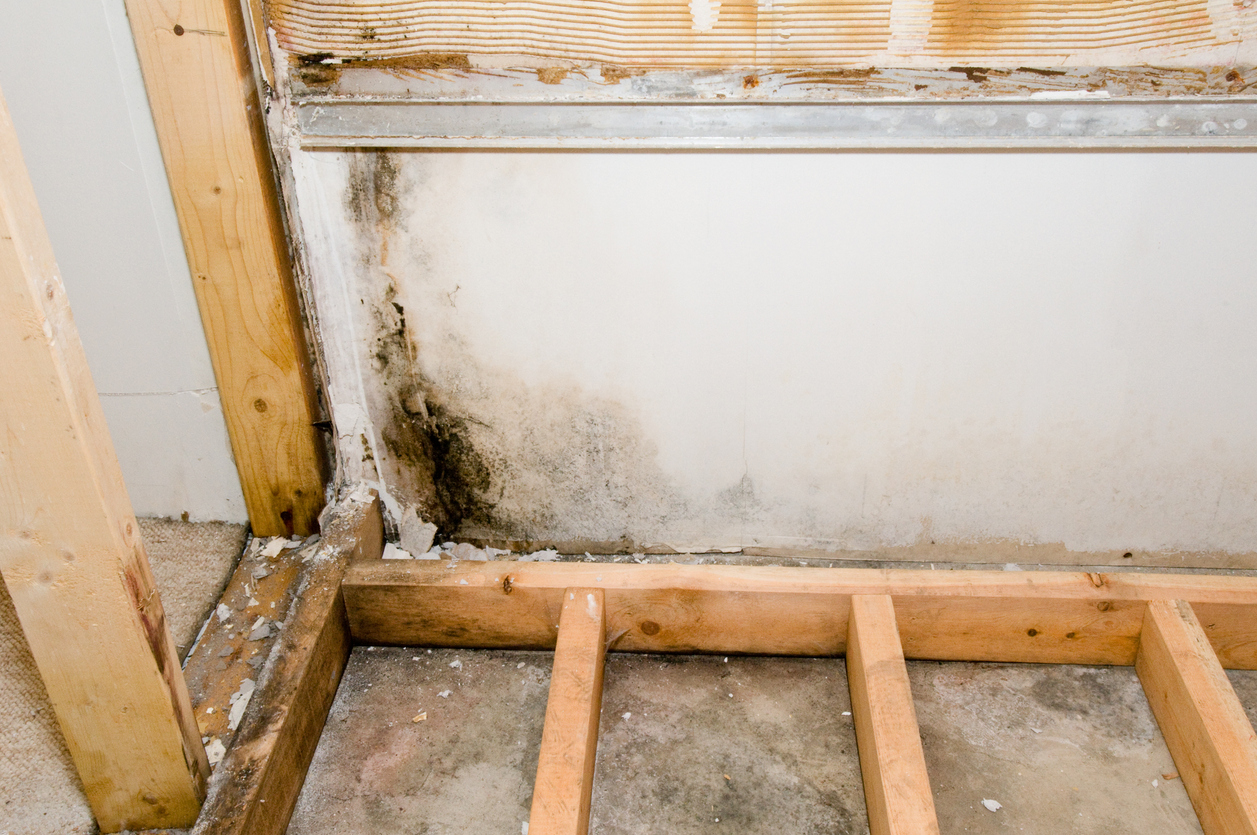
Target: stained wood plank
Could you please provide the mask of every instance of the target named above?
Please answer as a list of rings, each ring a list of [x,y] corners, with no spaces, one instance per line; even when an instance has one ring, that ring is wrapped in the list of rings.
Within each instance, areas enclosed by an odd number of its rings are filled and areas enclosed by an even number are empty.
[[[469,69],[479,66],[529,66],[606,64],[667,69],[710,67],[778,68],[793,67],[947,66],[972,61],[983,67],[1047,66],[1204,65],[1222,63],[1220,51],[1253,35],[1252,20],[1201,0],[1087,0],[1045,0],[1041,2],[948,0],[926,3],[903,0],[867,0],[863,2],[765,4],[750,0],[730,0],[709,6],[677,0],[415,0],[403,4],[384,0],[269,0],[267,6],[281,46],[297,56],[326,55],[357,62],[388,61],[424,69]]]
[[[946,571],[822,568],[493,562],[455,565],[401,561],[354,565],[346,575],[344,588],[351,626],[357,640],[380,644],[551,649],[555,644],[554,614],[560,609],[562,589],[577,586],[605,590],[608,634],[617,636],[613,648],[625,651],[832,655],[845,651],[850,597],[856,594],[890,594],[894,600],[905,655],[910,658],[1133,665],[1147,600],[1183,598],[1209,613],[1210,637],[1231,668],[1257,669],[1257,578],[1123,573]]]
[[[176,5],[152,0],[127,0],[126,4],[173,196],[251,525],[256,535],[308,534],[316,531],[326,472],[322,444],[314,424],[318,409],[299,315],[286,238],[262,126],[260,104],[247,56],[245,28],[239,3],[232,0],[187,0]]]
[[[543,734],[528,830],[531,835],[586,835],[588,828],[602,694],[606,631],[604,594],[601,589],[573,588],[564,590]]]
[[[7,109],[0,99],[0,568],[90,804],[103,831],[188,825],[196,816],[209,770],[179,664],[117,461]]]
[[[851,598],[847,652],[847,673],[871,835],[928,835],[939,832],[935,809],[892,600],[888,595],[856,595]]]
[[[1206,835],[1252,835],[1257,832],[1257,736],[1188,601],[1156,600],[1147,605],[1136,670]]]
[[[340,586],[345,567],[355,559],[378,559],[383,547],[382,522],[377,497],[368,501],[351,498],[329,511],[321,545],[309,562],[299,590],[266,664],[251,704],[224,759],[213,775],[209,795],[192,835],[284,835],[349,656],[351,643]]]

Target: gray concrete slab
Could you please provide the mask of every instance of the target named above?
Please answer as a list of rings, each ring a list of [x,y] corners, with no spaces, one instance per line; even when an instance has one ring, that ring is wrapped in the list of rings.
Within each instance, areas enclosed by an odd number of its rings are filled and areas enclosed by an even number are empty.
[[[551,654],[536,652],[456,651],[358,647],[353,652],[288,830],[289,835],[518,835],[527,821],[549,685]]]
[[[608,657],[591,829],[597,835],[704,835],[719,833],[864,833],[868,832],[843,660],[613,654]],[[1132,668],[909,662],[909,673],[943,833],[1148,833],[1184,835],[1201,831],[1174,767]],[[527,820],[549,684],[549,653],[358,648],[354,652],[289,830],[290,835],[516,835]],[[1257,720],[1257,673],[1230,674],[1250,717]],[[996,812],[983,807],[983,799],[1002,804]]]
[[[772,833],[868,833],[843,659],[808,659],[614,654],[608,658],[591,827],[599,835],[698,835]]]
[[[1104,835],[1118,832],[1172,835],[1202,832],[1158,728],[1133,668],[1008,664],[909,662],[909,673],[942,833],[993,833],[1010,831],[1048,835],[1065,832]],[[992,800],[1002,805],[992,812],[981,801]]]

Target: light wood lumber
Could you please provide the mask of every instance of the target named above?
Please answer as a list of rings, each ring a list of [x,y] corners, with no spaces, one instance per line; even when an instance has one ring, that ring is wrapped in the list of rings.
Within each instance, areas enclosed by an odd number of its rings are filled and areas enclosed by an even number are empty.
[[[892,599],[886,595],[854,595],[851,600],[846,660],[849,687],[871,835],[937,835],[939,829]]]
[[[1257,831],[1257,736],[1188,601],[1154,600],[1147,605],[1139,651],[1135,667],[1166,742],[1206,835],[1254,835]],[[1257,621],[1249,620],[1251,630]]]
[[[1257,647],[1252,624],[1257,621],[1257,578],[1127,573],[939,571],[872,569],[507,562],[459,563],[386,561],[353,565],[345,577],[345,597],[355,639],[379,644],[552,649],[562,590],[573,586],[605,589],[607,626],[616,650],[654,652],[706,652],[824,656],[845,652],[850,596],[857,594],[892,595],[906,658],[1133,665],[1147,600],[1183,598],[1198,608],[1215,647],[1231,668],[1257,669]]]
[[[209,770],[179,664],[103,415],[7,109],[0,96],[0,568],[93,812],[103,831],[185,826],[195,819]]]
[[[767,68],[788,67],[952,66],[965,63],[988,67],[1085,65],[1092,66],[1203,65],[1219,62],[1209,51],[1236,45],[1252,26],[1203,0],[1148,0],[1134,4],[1121,0],[1042,0],[992,0],[975,5],[971,0],[938,0],[932,3],[895,3],[889,0],[835,3],[762,4],[752,0],[726,0],[705,14],[684,0],[415,0],[403,4],[386,0],[268,0],[270,18],[281,46],[297,56],[325,55],[357,61],[390,61],[402,67],[408,57],[416,68],[472,68],[476,57],[504,57],[520,66],[612,64],[626,67],[675,68],[726,67]]]
[[[318,410],[298,309],[285,233],[261,122],[260,104],[247,56],[245,26],[237,0],[188,0],[173,5],[155,0],[127,0],[126,4],[181,229],[251,525],[256,535],[313,534],[323,499],[325,467],[322,443],[314,424]]]
[[[307,565],[304,578],[231,747],[213,775],[204,809],[191,835],[284,835],[349,656],[351,642],[339,583],[347,565],[355,559],[378,559],[383,547],[383,531],[378,499],[373,496],[370,501],[346,500],[325,514],[327,524],[320,546]]]
[[[564,590],[543,734],[528,830],[531,835],[586,835],[588,828],[602,694],[606,633],[604,594],[600,589],[573,588]]]
[[[187,682],[201,735],[209,738],[206,745],[212,745],[215,738],[228,747],[236,732],[230,726],[231,699],[245,679],[259,680],[262,668],[275,642],[307,568],[301,558],[309,553],[304,549],[285,550],[274,558],[263,557],[259,547],[243,555],[220,598],[220,603],[229,614],[225,620],[213,612],[184,663],[184,677]],[[259,617],[267,618],[270,635],[264,639],[250,640],[253,625]],[[253,575],[264,567],[268,573],[262,578]]]

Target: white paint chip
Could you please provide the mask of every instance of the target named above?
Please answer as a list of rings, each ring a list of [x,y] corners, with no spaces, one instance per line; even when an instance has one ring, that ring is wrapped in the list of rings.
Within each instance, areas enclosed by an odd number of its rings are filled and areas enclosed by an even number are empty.
[[[452,691],[448,689],[446,689],[437,694],[440,698],[447,699],[451,695]]]
[[[390,542],[385,544],[384,550],[382,556],[383,559],[401,560],[408,559],[413,559],[411,552],[403,549]]]
[[[463,664],[458,658],[452,662],[450,662],[449,667],[456,670],[462,670]]]
[[[627,712],[622,715],[622,719],[626,720],[630,719],[632,715],[631,712]]]
[[[284,537],[277,537],[269,542],[262,550],[261,555],[268,558],[272,558],[278,556],[288,543]]]
[[[232,613],[232,610],[224,604],[220,603],[216,608],[216,615],[221,623],[229,620]]]
[[[689,7],[692,19],[692,28],[697,31],[702,32],[712,31],[717,21],[720,8],[720,0],[690,0]]]
[[[217,766],[225,756],[226,750],[224,745],[220,739],[215,737],[205,746],[205,750],[210,766],[213,767]]]
[[[982,804],[986,809],[992,812],[996,812],[1002,808],[1002,804],[995,800],[989,799],[982,799]]]
[[[245,678],[242,682],[239,689],[230,698],[229,727],[232,731],[237,729],[247,706],[254,692],[256,684],[252,679]]]

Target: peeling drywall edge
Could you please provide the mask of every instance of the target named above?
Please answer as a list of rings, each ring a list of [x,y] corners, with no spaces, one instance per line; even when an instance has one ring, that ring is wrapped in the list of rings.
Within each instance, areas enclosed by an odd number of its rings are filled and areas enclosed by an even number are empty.
[[[331,233],[327,199],[299,201],[297,181],[317,190],[321,182],[312,169],[316,158],[300,150],[300,139],[290,95],[290,61],[276,40],[274,30],[267,28],[275,85],[269,89],[267,128],[274,153],[291,232],[295,279],[302,298],[302,315],[312,338],[317,369],[321,377],[333,432],[335,474],[329,487],[329,501],[333,500],[351,484],[364,483],[377,490],[388,516],[400,520],[403,509],[379,476],[372,457],[369,461],[350,444],[364,443],[373,457],[380,446],[376,431],[367,410],[363,371],[354,347],[359,337],[353,318],[347,278],[339,271],[339,258],[319,258],[306,243],[314,238],[326,242],[326,252],[337,253],[337,237]],[[350,427],[345,427],[347,403],[357,407]],[[334,328],[323,326],[328,317],[337,324]]]

